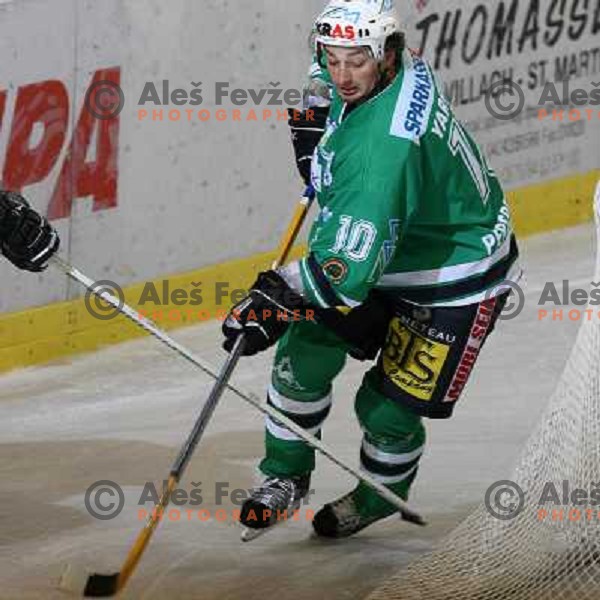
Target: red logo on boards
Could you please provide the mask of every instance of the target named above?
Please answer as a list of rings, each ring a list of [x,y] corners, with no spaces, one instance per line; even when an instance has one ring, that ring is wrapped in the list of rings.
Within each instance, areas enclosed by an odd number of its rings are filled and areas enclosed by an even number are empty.
[[[2,188],[20,192],[26,187],[44,181],[50,177],[56,178],[48,208],[48,219],[56,219],[70,216],[73,201],[79,198],[92,197],[94,211],[117,207],[119,118],[99,119],[86,107],[83,97],[70,98],[69,88],[60,80],[50,79],[20,86],[15,91],[14,104],[7,90],[0,90],[0,135],[4,134],[3,125],[8,136],[2,172]],[[120,85],[120,67],[100,69],[93,74],[89,87],[105,80]],[[11,120],[6,113],[8,105],[14,106]],[[81,105],[78,116],[74,117],[76,110],[75,102]]]

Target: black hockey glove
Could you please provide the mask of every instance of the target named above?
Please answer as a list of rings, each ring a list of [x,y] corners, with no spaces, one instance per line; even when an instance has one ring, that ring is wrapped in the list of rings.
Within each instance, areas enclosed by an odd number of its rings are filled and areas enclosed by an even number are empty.
[[[293,146],[298,170],[305,184],[309,185],[311,181],[311,163],[314,152],[325,130],[329,107],[315,107],[302,111],[293,109],[289,109],[288,113],[290,117],[288,123],[290,127]]]
[[[223,348],[229,353],[240,334],[244,334],[245,338],[244,356],[254,355],[272,346],[285,332],[292,321],[313,317],[300,295],[289,287],[283,278],[276,272],[271,270],[261,273],[251,288],[248,296],[232,308],[222,327],[222,331],[226,339],[223,344]]]
[[[380,292],[371,291],[364,303],[344,314],[335,309],[320,310],[317,317],[318,321],[328,328],[349,345],[348,353],[354,358],[362,361],[375,359],[385,342],[390,321],[393,317],[393,308]]]
[[[45,218],[38,214],[21,195],[13,192],[0,191],[0,249],[3,255],[16,266],[21,269],[37,272],[42,271],[46,268],[48,259],[58,250],[60,242],[58,235],[54,229]]]

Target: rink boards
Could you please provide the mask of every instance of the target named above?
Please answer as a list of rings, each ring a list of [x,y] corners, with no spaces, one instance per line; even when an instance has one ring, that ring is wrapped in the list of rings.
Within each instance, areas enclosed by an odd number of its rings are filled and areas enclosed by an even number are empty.
[[[309,61],[305,32],[321,1],[289,7],[270,1],[266,12],[249,5],[232,7],[216,1],[177,0],[166,8],[156,0],[141,5],[131,0],[84,4],[75,0],[10,1],[0,4],[0,51],[12,60],[4,62],[0,79],[0,161],[3,185],[24,191],[37,208],[46,212],[61,235],[64,255],[92,278],[113,280],[125,289],[127,299],[136,305],[145,282],[189,292],[202,283],[202,304],[174,304],[169,297],[150,306],[166,329],[213,316],[229,305],[216,286],[227,282],[230,290],[246,287],[284,230],[301,188],[294,168],[287,126],[279,113],[295,99]],[[554,2],[513,1],[482,4],[420,0],[402,7],[410,47],[423,52],[442,78],[462,120],[467,122],[507,189],[518,233],[522,236],[572,225],[590,219],[589,199],[598,175],[600,117],[570,113],[573,92],[591,90],[600,78],[600,50],[596,47],[600,23],[600,4],[593,1],[583,14],[578,4],[559,14]],[[52,270],[37,276],[18,272],[3,261],[0,276],[7,284],[0,291],[0,371],[35,364],[132,337],[136,330],[118,319],[110,322],[91,318],[81,300],[82,290]],[[497,120],[492,115],[481,90],[509,77],[522,89],[524,107],[512,120]],[[86,92],[106,81],[121,88],[124,104],[113,119],[95,119]],[[541,118],[537,111],[546,82],[569,76],[568,101],[561,116]],[[283,44],[294,59],[282,58]]]

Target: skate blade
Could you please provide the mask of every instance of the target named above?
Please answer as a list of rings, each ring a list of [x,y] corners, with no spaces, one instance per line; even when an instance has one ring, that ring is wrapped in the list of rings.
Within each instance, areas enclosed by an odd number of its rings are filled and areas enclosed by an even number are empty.
[[[254,540],[268,532],[272,528],[256,529],[246,528],[242,532],[240,537],[242,542],[250,542]]]
[[[278,520],[270,526],[265,528],[258,529],[254,528],[244,527],[244,528],[240,536],[241,542],[249,542],[254,540],[273,530],[274,528],[283,523],[286,523],[286,520]],[[288,509],[291,514],[300,508],[301,501],[297,501],[292,504]]]

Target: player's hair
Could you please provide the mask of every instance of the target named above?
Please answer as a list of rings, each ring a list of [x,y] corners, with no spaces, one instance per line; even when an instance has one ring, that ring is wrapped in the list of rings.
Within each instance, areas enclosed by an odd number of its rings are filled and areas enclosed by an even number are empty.
[[[385,43],[385,52],[394,51],[396,55],[397,66],[401,60],[402,53],[406,47],[406,37],[404,32],[395,32],[388,37]]]

